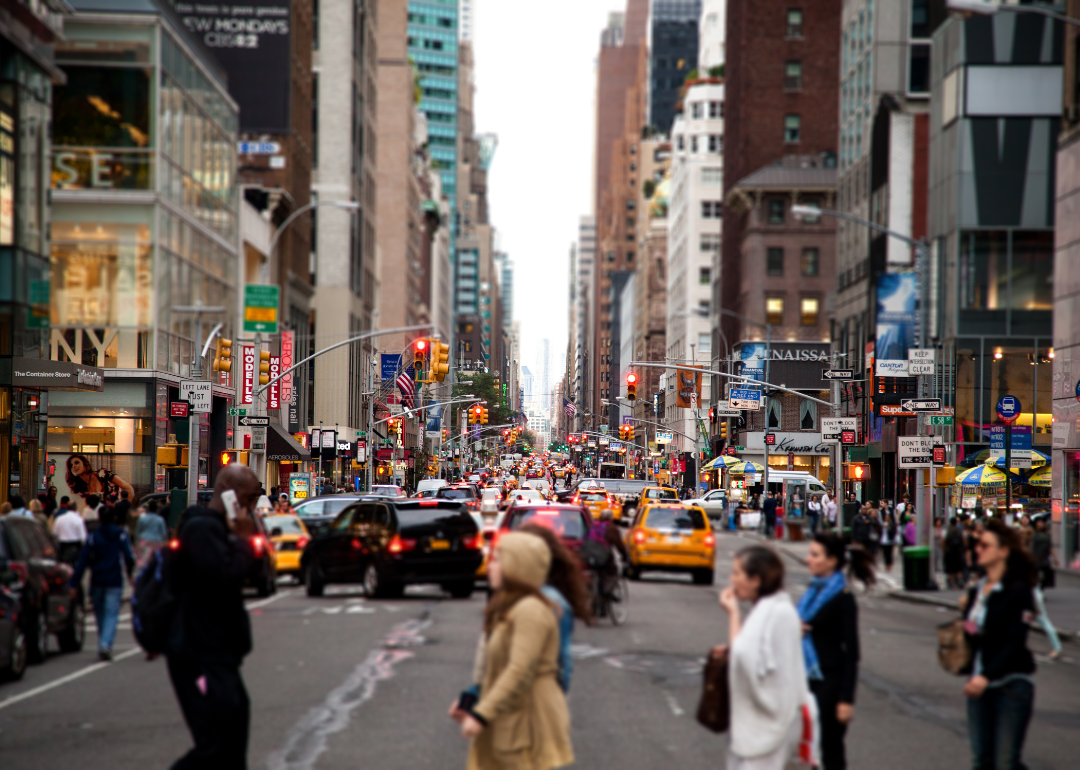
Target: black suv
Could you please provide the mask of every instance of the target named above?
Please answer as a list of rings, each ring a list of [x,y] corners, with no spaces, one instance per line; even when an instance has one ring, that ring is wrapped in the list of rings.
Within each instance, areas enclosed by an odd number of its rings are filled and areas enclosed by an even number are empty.
[[[311,535],[316,536],[327,528],[345,508],[359,500],[361,496],[355,495],[325,495],[308,499],[297,503],[294,507],[295,513],[299,516]]]
[[[53,540],[43,527],[33,519],[8,515],[0,519],[0,583],[19,600],[20,626],[25,637],[29,662],[40,663],[46,658],[48,634],[56,634],[62,652],[75,652],[82,649],[85,636],[85,613],[81,594],[73,600],[68,585],[73,569],[59,560]]]
[[[309,542],[301,558],[301,574],[309,596],[321,596],[326,583],[362,583],[368,596],[401,596],[407,584],[439,584],[455,598],[468,598],[473,592],[475,574],[482,562],[482,538],[473,517],[461,502],[441,499],[395,499],[364,497],[346,508],[327,529]]]

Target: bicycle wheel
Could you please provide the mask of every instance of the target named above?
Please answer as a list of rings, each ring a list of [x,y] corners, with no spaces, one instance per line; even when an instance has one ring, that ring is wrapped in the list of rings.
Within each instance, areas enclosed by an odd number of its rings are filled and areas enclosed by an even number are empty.
[[[628,616],[629,584],[625,577],[620,577],[613,587],[612,593],[612,597],[605,599],[607,606],[608,613],[613,625],[618,626],[623,624],[626,620]]]

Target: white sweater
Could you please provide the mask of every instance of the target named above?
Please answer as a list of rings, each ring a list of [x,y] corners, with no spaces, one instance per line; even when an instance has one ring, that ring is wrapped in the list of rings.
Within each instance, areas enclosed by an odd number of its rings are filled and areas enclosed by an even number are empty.
[[[801,644],[801,624],[790,597],[783,591],[757,600],[730,650],[729,681],[731,701],[730,748],[735,755],[747,758],[764,756],[778,749],[787,738],[792,722],[799,716],[801,707],[807,698],[808,688]]]

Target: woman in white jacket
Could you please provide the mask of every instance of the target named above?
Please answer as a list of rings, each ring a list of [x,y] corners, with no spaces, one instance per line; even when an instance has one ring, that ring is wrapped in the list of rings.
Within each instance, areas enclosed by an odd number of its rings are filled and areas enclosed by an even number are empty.
[[[720,594],[720,604],[729,615],[729,635],[730,739],[727,770],[782,770],[798,749],[804,728],[803,707],[808,701],[807,681],[801,644],[802,630],[798,615],[788,594],[783,591],[784,566],[778,555],[765,546],[750,546],[739,551],[734,559],[730,586]],[[739,601],[753,603],[744,621],[740,614]]]

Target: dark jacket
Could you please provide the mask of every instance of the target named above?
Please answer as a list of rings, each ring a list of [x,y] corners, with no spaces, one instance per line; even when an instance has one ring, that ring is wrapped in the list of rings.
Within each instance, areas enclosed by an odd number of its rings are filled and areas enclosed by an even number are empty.
[[[763,514],[767,520],[775,520],[777,513],[778,504],[776,498],[765,498],[762,505]]]
[[[182,514],[178,528],[179,547],[171,554],[169,577],[172,590],[179,600],[180,607],[167,647],[167,655],[235,666],[252,650],[250,622],[243,601],[243,586],[253,560],[250,543],[232,535],[223,514],[201,506],[191,506]]]
[[[822,672],[826,679],[838,681],[838,702],[854,704],[860,654],[858,630],[857,604],[850,589],[845,589],[819,610],[810,623],[812,638]]]
[[[123,584],[123,573],[125,569],[130,579],[135,561],[127,532],[116,525],[110,523],[102,526],[89,536],[81,551],[75,566],[75,570],[69,582],[70,587],[78,587],[87,568],[91,569],[91,587],[121,588]]]
[[[973,638],[974,651],[981,655],[981,674],[992,682],[1013,674],[1032,674],[1036,669],[1034,658],[1027,646],[1029,627],[1025,615],[1034,613],[1033,587],[1022,582],[1014,581],[1003,585],[1000,590],[991,592],[986,599],[986,612],[982,633]],[[968,612],[974,606],[978,585],[968,590]]]
[[[852,521],[852,541],[856,543],[867,544],[872,540],[873,523],[870,517],[861,511]]]

